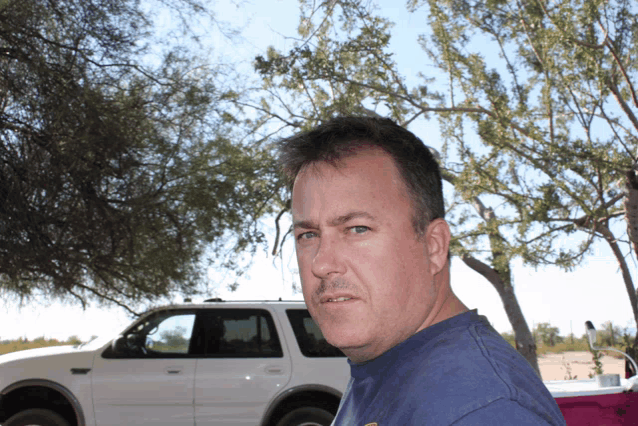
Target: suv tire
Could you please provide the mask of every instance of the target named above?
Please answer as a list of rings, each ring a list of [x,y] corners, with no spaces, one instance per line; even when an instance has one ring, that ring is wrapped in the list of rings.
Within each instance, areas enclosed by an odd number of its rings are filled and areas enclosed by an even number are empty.
[[[45,409],[27,409],[16,414],[3,423],[3,426],[25,426],[29,425],[42,426],[69,426],[69,422],[57,413],[53,411]]]
[[[328,411],[317,407],[303,407],[301,408],[297,408],[286,415],[278,422],[276,426],[330,426],[335,416]]]

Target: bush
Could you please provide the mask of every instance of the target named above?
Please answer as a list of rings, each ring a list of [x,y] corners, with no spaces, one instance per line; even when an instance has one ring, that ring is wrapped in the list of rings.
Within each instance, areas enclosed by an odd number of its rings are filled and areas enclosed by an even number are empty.
[[[0,355],[3,354],[25,350],[38,348],[43,347],[58,346],[63,345],[67,345],[70,343],[62,343],[56,339],[48,339],[48,340],[43,337],[39,337],[30,342],[26,339],[21,338],[16,340],[5,340],[0,343]]]
[[[82,342],[76,335],[72,335],[74,336],[71,336],[67,339],[66,344],[73,345],[78,345],[82,343]]]
[[[554,346],[540,345],[537,348],[537,354],[540,355],[548,353],[559,353],[571,351],[588,351],[589,349],[588,343],[579,339],[575,339],[573,344],[569,341],[564,341],[560,343],[555,344]]]

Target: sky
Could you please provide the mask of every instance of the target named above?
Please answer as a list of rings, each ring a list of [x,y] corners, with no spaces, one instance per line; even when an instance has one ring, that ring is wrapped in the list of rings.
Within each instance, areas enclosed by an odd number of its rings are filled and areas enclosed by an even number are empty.
[[[610,320],[618,326],[636,328],[622,277],[614,257],[606,245],[598,242],[584,262],[575,271],[567,272],[549,266],[535,270],[515,261],[513,265],[514,286],[517,297],[530,328],[541,322],[548,322],[559,328],[561,335],[573,334],[580,336],[585,333],[584,321],[591,320],[597,328],[604,322]],[[64,340],[73,335],[85,340],[94,335],[116,335],[132,321],[132,317],[121,308],[106,308],[93,304],[83,311],[81,306],[37,301],[19,308],[14,302],[0,302],[0,340],[24,337],[31,339],[42,337]],[[245,59],[244,64],[249,68],[251,59],[271,44],[279,49],[291,48],[292,42],[283,35],[293,36],[298,22],[296,0],[255,0],[251,2],[243,2],[237,7],[226,1],[218,10],[218,16],[239,26],[246,25],[241,44],[229,45],[228,39],[214,32],[209,35],[219,55],[237,55]],[[302,300],[301,294],[292,287],[299,288],[294,253],[290,244],[281,258],[272,259],[267,250],[257,252],[251,271],[239,281],[239,288],[233,293],[224,285],[210,285],[208,297],[219,297],[230,300]],[[488,281],[464,265],[459,259],[453,258],[451,270],[453,290],[467,306],[486,316],[499,333],[512,330],[497,292]],[[425,57],[414,44],[417,35],[424,31],[424,20],[407,14],[401,1],[392,7],[391,2],[383,0],[382,12],[397,22],[393,43],[397,61],[406,75],[414,75],[421,70]],[[437,147],[437,130],[435,124],[426,124],[410,128],[414,133],[428,135],[427,144]],[[209,271],[209,282],[222,282],[224,274],[219,271]],[[266,232],[272,245],[273,232]],[[629,262],[633,274],[637,264]],[[193,302],[202,302],[203,298],[194,298]]]

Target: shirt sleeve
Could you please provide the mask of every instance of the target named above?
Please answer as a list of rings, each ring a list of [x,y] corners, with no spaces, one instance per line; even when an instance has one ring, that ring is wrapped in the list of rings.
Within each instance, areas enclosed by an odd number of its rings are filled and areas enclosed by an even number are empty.
[[[466,415],[453,423],[454,426],[466,426],[499,425],[535,426],[537,425],[544,426],[565,425],[564,419],[544,419],[537,414],[522,406],[515,401],[503,399],[499,399]]]

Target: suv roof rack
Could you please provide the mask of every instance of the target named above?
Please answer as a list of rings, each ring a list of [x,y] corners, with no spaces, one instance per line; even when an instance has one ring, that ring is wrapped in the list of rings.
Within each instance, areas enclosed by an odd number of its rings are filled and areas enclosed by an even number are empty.
[[[204,303],[215,302],[231,302],[229,303],[236,302],[278,302],[276,301],[285,302],[303,302],[303,300],[284,300],[280,297],[276,300],[271,299],[259,300],[224,300],[221,298],[212,298],[204,300]]]

